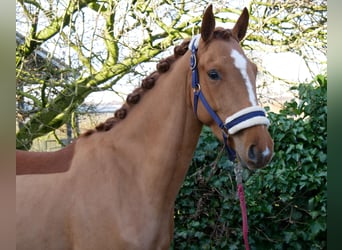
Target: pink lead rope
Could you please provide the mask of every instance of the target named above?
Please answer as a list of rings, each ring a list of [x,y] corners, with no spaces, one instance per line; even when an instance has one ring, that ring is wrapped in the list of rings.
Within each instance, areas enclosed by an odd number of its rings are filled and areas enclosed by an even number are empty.
[[[242,171],[243,171],[242,167],[240,163],[238,163],[238,164],[234,169],[234,171],[236,175],[236,179],[238,191],[239,201],[240,199],[240,206],[242,214],[242,215],[243,237],[246,250],[249,250],[248,235],[248,228],[247,213],[245,199],[244,195],[244,191],[242,181]]]
[[[251,249],[249,248],[248,237],[248,227],[247,216],[245,200],[244,195],[244,191],[242,183],[238,184],[238,193],[240,201],[240,205],[242,213],[243,232],[244,243],[245,245],[245,249],[247,250]]]

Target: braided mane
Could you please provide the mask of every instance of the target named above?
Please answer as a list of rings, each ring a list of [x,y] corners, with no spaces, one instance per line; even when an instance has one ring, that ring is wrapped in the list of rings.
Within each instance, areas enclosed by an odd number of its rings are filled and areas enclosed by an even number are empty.
[[[96,132],[101,132],[110,130],[118,122],[126,117],[129,111],[134,105],[138,103],[147,90],[152,89],[154,85],[160,74],[167,72],[169,69],[171,64],[175,62],[178,58],[182,56],[187,52],[190,41],[189,39],[185,39],[182,43],[174,48],[174,54],[161,60],[157,65],[157,70],[152,73],[144,79],[142,81],[141,86],[137,88],[131,93],[127,96],[126,101],[121,108],[114,112],[114,116],[109,118],[105,121],[96,126],[95,129],[91,129],[82,134],[81,136],[88,136]],[[232,35],[231,30],[218,27],[214,32],[214,38],[228,40]]]
[[[157,79],[158,79],[159,75],[169,70],[171,64],[176,61],[176,59],[185,54],[188,49],[190,39],[185,40],[179,45],[174,47],[174,54],[170,56],[160,60],[160,61],[157,65],[157,70],[152,73],[144,79],[142,81],[141,86],[137,88],[131,93],[127,96],[126,101],[121,108],[114,112],[114,116],[109,118],[105,121],[96,126],[95,129],[91,129],[82,134],[81,136],[88,136],[96,132],[101,132],[110,130],[113,127],[121,120],[125,118],[131,108],[140,101],[145,92],[153,88]]]

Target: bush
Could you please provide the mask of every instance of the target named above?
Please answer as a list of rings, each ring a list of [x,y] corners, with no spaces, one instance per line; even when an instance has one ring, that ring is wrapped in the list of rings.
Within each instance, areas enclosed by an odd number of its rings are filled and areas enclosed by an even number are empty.
[[[249,242],[252,249],[326,249],[327,245],[326,236],[327,194],[327,81],[325,76],[318,76],[312,84],[301,84],[297,87],[298,93],[298,101],[294,100],[285,104],[279,114],[269,112],[268,116],[271,121],[270,132],[275,142],[273,161],[264,169],[253,172],[245,171],[245,193],[247,205],[249,229]],[[204,128],[201,135],[190,169],[176,201],[175,212],[175,229],[173,249],[243,249],[241,212],[238,198],[236,194],[236,186],[232,163],[228,161],[222,145],[215,139],[208,128]]]

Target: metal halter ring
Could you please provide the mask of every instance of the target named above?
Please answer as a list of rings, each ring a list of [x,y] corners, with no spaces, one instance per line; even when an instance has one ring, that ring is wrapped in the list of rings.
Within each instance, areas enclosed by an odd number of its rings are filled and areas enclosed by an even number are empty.
[[[194,87],[193,86],[193,91],[194,93],[198,93],[201,89],[201,87],[199,83],[196,83]]]

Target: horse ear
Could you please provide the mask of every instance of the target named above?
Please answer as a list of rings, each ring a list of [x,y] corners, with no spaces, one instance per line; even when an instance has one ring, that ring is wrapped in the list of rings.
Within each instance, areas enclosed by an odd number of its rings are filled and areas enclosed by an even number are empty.
[[[212,5],[210,4],[206,9],[204,14],[203,16],[201,30],[201,37],[205,43],[207,41],[212,37],[215,27],[215,20],[214,15],[212,9]]]
[[[249,20],[249,14],[247,8],[244,8],[241,15],[240,16],[238,20],[232,30],[232,34],[240,41],[243,39],[246,34],[247,29]]]

